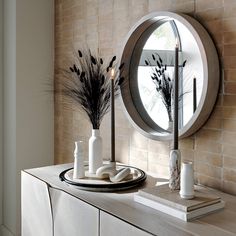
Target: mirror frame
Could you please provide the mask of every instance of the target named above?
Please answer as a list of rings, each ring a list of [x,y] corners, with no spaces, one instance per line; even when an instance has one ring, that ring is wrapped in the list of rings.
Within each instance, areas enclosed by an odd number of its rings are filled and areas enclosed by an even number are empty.
[[[132,81],[137,79],[137,68],[134,68],[131,59],[135,53],[135,49],[140,45],[144,44],[147,37],[152,29],[152,32],[162,22],[167,20],[165,18],[172,20],[176,20],[183,24],[192,34],[195,39],[199,49],[203,66],[203,86],[201,96],[196,110],[191,119],[179,131],[179,137],[182,138],[189,136],[196,132],[206,121],[209,117],[215,104],[218,93],[219,87],[220,76],[219,63],[217,51],[211,38],[203,26],[193,18],[187,15],[164,11],[154,12],[145,16],[139,21],[134,26],[130,31],[127,36],[121,59],[121,62],[125,63],[123,74],[125,81],[121,86],[121,96],[125,111],[125,112],[133,126],[141,133],[145,136],[152,139],[161,141],[170,140],[173,138],[173,134],[164,133],[162,128],[150,122],[150,116],[147,120],[147,114],[140,114],[140,108],[138,104],[143,102],[141,100],[137,102],[138,97],[132,95],[133,85]]]

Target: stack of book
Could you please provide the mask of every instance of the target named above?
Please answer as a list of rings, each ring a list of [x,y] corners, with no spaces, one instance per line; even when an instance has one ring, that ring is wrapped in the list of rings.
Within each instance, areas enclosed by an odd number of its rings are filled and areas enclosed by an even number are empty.
[[[139,203],[143,204],[147,206],[185,221],[188,221],[216,211],[224,208],[225,202],[218,196],[212,194],[209,189],[205,188],[201,186],[195,186],[195,197],[189,200],[180,198],[179,191],[171,191],[167,183],[164,185],[157,186],[150,188],[146,188],[141,190],[140,189],[138,193],[134,195],[134,200]]]

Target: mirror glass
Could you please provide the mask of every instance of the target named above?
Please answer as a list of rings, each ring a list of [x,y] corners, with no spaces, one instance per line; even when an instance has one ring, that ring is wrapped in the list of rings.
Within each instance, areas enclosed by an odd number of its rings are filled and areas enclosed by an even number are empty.
[[[124,48],[121,60],[125,65],[123,73],[126,82],[121,84],[121,97],[128,117],[133,125],[144,135],[150,138],[158,140],[171,140],[173,137],[173,102],[175,51],[176,45],[178,45],[179,66],[179,108],[178,112],[179,132],[179,137],[185,137],[190,135],[197,131],[204,123],[208,118],[214,106],[218,92],[219,84],[219,62],[216,49],[209,35],[203,26],[193,18],[187,15],[168,12],[153,12],[141,19],[131,30],[128,35]]]
[[[196,41],[190,31],[183,24],[176,20],[167,20],[153,31],[146,41],[142,49],[138,67],[137,76],[138,89],[142,104],[148,115],[153,121],[155,123],[164,130],[171,132],[173,117],[173,104],[172,100],[174,67],[174,53],[176,42],[176,38],[179,43],[179,125],[180,129],[188,123],[195,111],[200,100],[203,83],[203,67],[200,52]]]

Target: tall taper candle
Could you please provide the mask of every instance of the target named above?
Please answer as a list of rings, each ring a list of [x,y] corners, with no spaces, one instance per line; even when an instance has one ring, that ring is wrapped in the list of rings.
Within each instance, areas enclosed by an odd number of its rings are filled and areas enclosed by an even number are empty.
[[[109,161],[114,162],[115,162],[115,112],[114,95],[114,78],[115,72],[113,68],[111,70],[111,92],[110,90],[111,94],[110,102],[111,110],[111,160]]]
[[[197,98],[196,83],[196,79],[194,76],[193,81],[193,114],[196,110],[197,104]]]
[[[175,59],[174,70],[175,74],[174,81],[174,142],[173,149],[176,150],[178,149],[178,96],[179,98],[178,93],[179,73],[178,66],[179,68],[178,61],[178,54],[179,48],[178,43],[176,40],[175,55]]]

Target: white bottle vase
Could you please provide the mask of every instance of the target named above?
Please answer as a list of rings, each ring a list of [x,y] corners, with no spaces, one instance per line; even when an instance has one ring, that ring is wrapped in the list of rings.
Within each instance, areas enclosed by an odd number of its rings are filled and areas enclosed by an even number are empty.
[[[102,138],[101,138],[99,129],[93,129],[92,131],[92,135],[89,140],[89,173],[91,174],[95,174],[97,169],[102,166],[103,162],[102,151]]]
[[[193,165],[191,161],[187,161],[182,163],[181,177],[180,180],[180,194],[181,198],[187,199],[191,199],[194,198],[194,178]]]
[[[75,142],[74,159],[74,165],[73,178],[76,179],[80,178],[84,178],[85,174],[84,168],[84,164],[83,147],[83,141],[78,141],[76,142]]]

